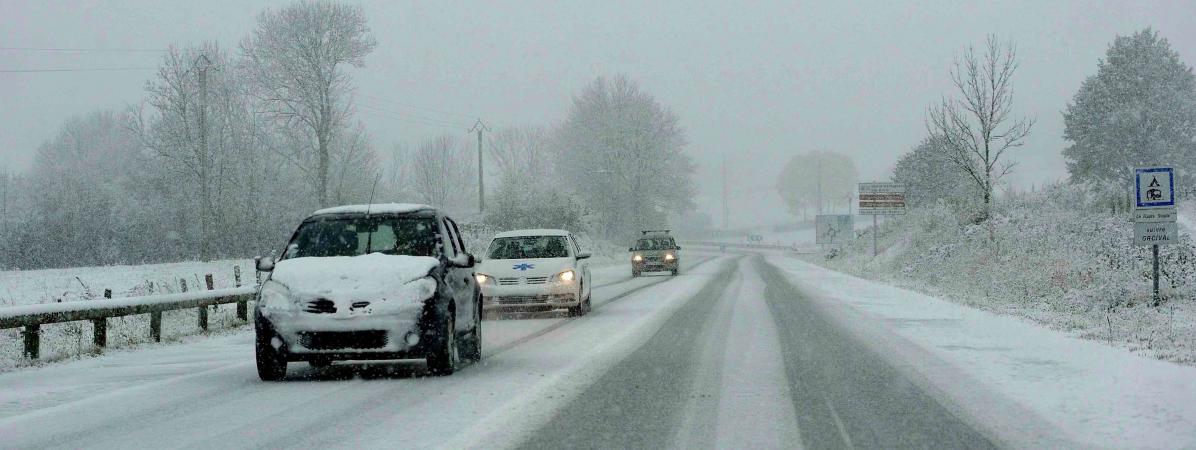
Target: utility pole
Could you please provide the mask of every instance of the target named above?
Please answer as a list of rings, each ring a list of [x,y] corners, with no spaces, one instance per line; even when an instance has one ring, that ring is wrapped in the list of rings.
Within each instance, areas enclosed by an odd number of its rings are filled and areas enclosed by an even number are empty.
[[[816,160],[816,181],[817,191],[816,195],[818,204],[816,210],[817,214],[823,214],[823,205],[822,188],[821,177],[822,157],[821,152],[816,152],[814,153]]]
[[[208,261],[212,258],[210,241],[211,213],[209,175],[209,152],[207,135],[208,129],[206,122],[207,92],[207,71],[211,66],[211,62],[206,56],[201,54],[194,63],[198,74],[198,81],[200,93],[200,102],[198,116],[199,140],[200,140],[198,160],[201,186],[201,200],[203,204],[201,210],[201,239],[200,246],[201,260]]]
[[[725,233],[728,229],[728,218],[729,214],[728,205],[728,189],[727,170],[726,157],[724,153],[722,164],[722,228]]]
[[[491,130],[478,118],[474,126],[467,132],[476,132],[477,136],[478,178],[478,184],[479,191],[478,195],[479,203],[479,213],[484,213],[485,209],[484,192],[483,148],[483,132]]]

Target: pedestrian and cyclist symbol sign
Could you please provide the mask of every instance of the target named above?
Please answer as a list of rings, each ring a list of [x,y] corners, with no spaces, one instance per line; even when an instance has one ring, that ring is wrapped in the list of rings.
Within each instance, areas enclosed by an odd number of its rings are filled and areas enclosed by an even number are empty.
[[[1174,170],[1170,167],[1135,168],[1136,208],[1175,207],[1174,191]]]

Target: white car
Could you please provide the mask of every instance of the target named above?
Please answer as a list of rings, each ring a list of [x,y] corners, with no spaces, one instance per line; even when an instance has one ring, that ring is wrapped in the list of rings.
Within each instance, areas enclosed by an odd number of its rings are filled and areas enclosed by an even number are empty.
[[[567,308],[570,316],[580,316],[589,312],[591,288],[589,264],[590,252],[582,251],[575,237],[569,231],[549,229],[530,229],[500,233],[492,240],[486,255],[477,267],[476,276],[481,289],[484,311],[513,311],[520,312],[543,311]]]

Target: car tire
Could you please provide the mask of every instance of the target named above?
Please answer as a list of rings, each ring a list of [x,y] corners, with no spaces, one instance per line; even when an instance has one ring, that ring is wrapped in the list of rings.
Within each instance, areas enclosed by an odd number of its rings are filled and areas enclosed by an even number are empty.
[[[258,328],[255,343],[256,365],[259,378],[263,381],[280,381],[284,379],[287,371],[287,362],[285,357],[279,349],[275,349],[271,342],[275,335],[267,329]]]
[[[679,269],[677,268],[673,268],[675,269],[672,269],[671,273],[673,276],[677,276],[679,273]]]
[[[482,304],[480,295],[479,299],[475,307],[474,327],[465,343],[466,345],[462,358],[470,362],[475,363],[481,361],[482,333],[482,322],[481,318],[482,312]]]
[[[586,305],[588,299],[583,298],[582,295],[584,294],[585,290],[584,284],[579,286],[578,295],[579,300],[578,305],[574,307],[570,307],[568,310],[568,317],[577,317],[584,316],[588,312],[587,303]]]
[[[454,310],[450,310],[441,321],[441,334],[434,348],[426,358],[428,370],[433,376],[445,376],[453,374],[460,364],[460,350],[455,328],[455,314]]]
[[[632,273],[632,277],[635,278],[640,276],[640,272],[635,270],[633,270]]]

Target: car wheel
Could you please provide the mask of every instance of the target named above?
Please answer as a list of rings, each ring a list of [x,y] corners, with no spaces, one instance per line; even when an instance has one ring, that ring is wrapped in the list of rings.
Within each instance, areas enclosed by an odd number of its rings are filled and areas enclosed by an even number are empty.
[[[451,309],[442,321],[441,334],[439,341],[432,353],[427,356],[427,365],[430,373],[439,376],[446,376],[454,373],[460,362],[460,354],[455,327],[455,313]]]
[[[679,273],[679,269],[677,268],[673,268],[675,269],[672,269],[671,273],[673,276],[677,276]]]
[[[577,317],[585,315],[588,310],[586,307],[586,299],[581,298],[585,291],[584,289],[584,285],[580,285],[579,289],[577,294],[579,299],[577,306],[571,307],[568,310],[568,316],[573,317]]]
[[[640,276],[640,272],[635,270],[632,271],[632,276],[633,278],[638,277]]]
[[[475,363],[481,361],[482,333],[482,326],[481,313],[482,303],[479,295],[479,300],[476,305],[474,316],[474,327],[467,342],[467,346],[463,356],[464,359]]]
[[[282,352],[274,347],[271,342],[275,336],[268,330],[259,328],[257,331],[255,346],[257,373],[262,381],[279,381],[285,378],[287,367],[287,362]]]

